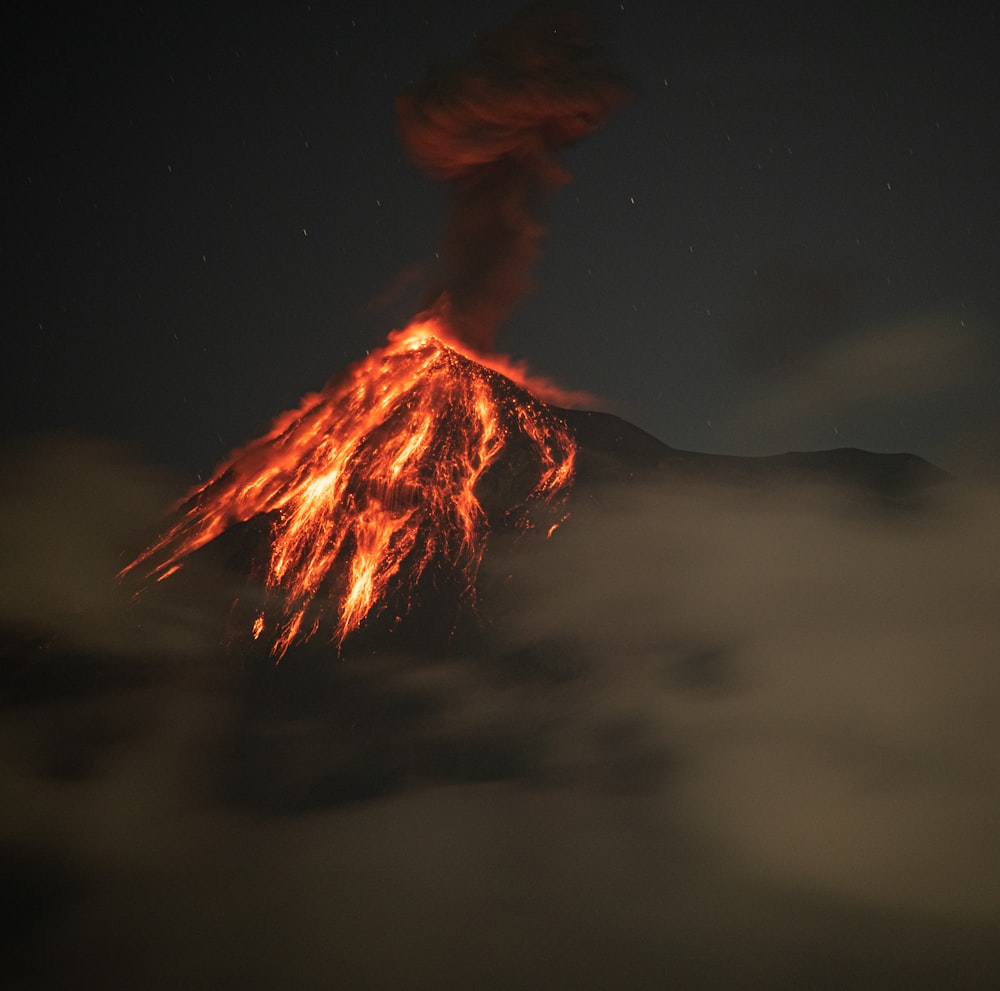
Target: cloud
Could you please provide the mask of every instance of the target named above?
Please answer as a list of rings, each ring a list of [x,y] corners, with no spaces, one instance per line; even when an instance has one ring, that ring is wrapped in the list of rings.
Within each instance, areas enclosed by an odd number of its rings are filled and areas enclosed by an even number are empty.
[[[965,384],[974,373],[979,352],[977,337],[961,321],[945,315],[903,320],[839,338],[820,347],[799,361],[792,374],[776,378],[771,387],[743,411],[757,422],[791,421],[802,418],[849,416],[867,405],[926,399],[943,390]]]
[[[812,268],[793,261],[775,259],[756,273],[735,299],[724,325],[728,339],[728,357],[740,374],[758,374],[790,367],[842,336],[851,324],[857,305],[864,272],[850,268]]]
[[[20,639],[48,641],[62,649],[115,656],[201,656],[218,637],[211,627],[216,595],[206,593],[199,603],[198,576],[190,575],[192,584],[149,599],[131,600],[137,586],[117,583],[115,575],[144,539],[150,540],[166,506],[178,491],[165,472],[137,459],[118,444],[79,436],[55,434],[25,438],[6,446],[3,452],[3,485],[0,494],[0,544],[3,548],[3,565],[0,574],[0,629]]]
[[[614,493],[599,511],[586,512],[518,571],[527,607],[511,612],[504,633],[518,643],[568,639],[593,659],[592,719],[629,711],[677,759],[681,776],[668,794],[680,819],[738,868],[794,886],[906,911],[985,921],[1000,918],[1000,864],[990,826],[1000,815],[1000,802],[989,782],[1000,772],[1000,735],[994,713],[1000,693],[1000,625],[994,605],[1000,593],[1000,500],[996,492],[954,490],[946,503],[920,514],[887,517],[837,489],[777,491],[663,485]]]
[[[950,470],[970,470],[977,476],[989,474],[988,431],[996,417],[994,384],[988,381],[991,345],[983,319],[942,311],[844,329],[838,334],[797,348],[794,355],[756,374],[732,379],[728,409],[715,418],[716,425],[742,450],[770,453],[780,450],[848,446],[887,451],[909,450],[938,462]],[[984,444],[972,445],[969,424],[984,430]]]
[[[5,695],[0,743],[0,888],[17,895],[18,927],[7,930],[3,975],[26,984],[85,982],[106,987],[324,987],[533,986],[763,988],[834,986],[981,987],[1000,970],[995,938],[1000,871],[995,848],[999,626],[997,618],[998,493],[957,488],[897,514],[840,490],[697,486],[676,483],[579,492],[571,516],[549,540],[520,538],[491,552],[481,586],[487,650],[436,655],[366,651],[338,658],[320,643],[287,656],[279,667],[244,644],[224,650],[205,644],[136,684],[92,678],[74,698],[52,685],[31,698]],[[112,449],[83,443],[37,455],[27,488],[7,498],[20,520],[58,520],[52,542],[70,561],[30,587],[68,598],[116,559],[117,537],[145,527],[146,499],[159,489]],[[56,631],[91,652],[128,642],[56,619]],[[207,584],[193,582],[166,617],[205,616]],[[165,625],[164,644],[191,644],[180,621]],[[71,478],[87,508],[72,520]],[[111,653],[107,663],[129,665],[128,653]],[[28,614],[40,630],[51,612]]]

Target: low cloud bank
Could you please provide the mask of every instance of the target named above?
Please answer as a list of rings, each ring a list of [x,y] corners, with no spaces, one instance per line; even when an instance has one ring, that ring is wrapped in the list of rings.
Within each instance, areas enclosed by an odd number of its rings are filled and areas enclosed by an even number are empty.
[[[582,499],[550,540],[521,540],[488,556],[482,593],[487,649],[481,653],[335,655],[319,644],[274,664],[221,642],[230,588],[210,566],[135,602],[109,579],[154,525],[170,482],[104,445],[77,442],[22,451],[5,497],[3,627],[18,632],[5,656],[0,733],[0,878],[9,906],[3,972],[14,987],[90,983],[106,987],[611,987],[993,987],[1000,969],[1000,857],[997,853],[1000,669],[999,495],[954,485],[935,490],[924,507],[893,511],[844,489],[657,484],[602,490]],[[45,676],[49,654],[57,643],[62,666]],[[90,674],[65,681],[75,662]]]

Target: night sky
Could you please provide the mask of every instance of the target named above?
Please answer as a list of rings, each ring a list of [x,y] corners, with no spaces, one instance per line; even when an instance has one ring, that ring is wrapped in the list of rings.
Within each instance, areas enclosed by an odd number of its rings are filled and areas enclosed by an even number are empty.
[[[742,454],[847,446],[918,453],[957,473],[992,472],[1000,445],[1000,369],[996,175],[1000,173],[995,10],[935,3],[806,5],[601,3],[591,5],[611,57],[631,81],[636,99],[565,156],[575,181],[554,193],[533,292],[501,331],[497,347],[677,447]],[[394,100],[437,59],[465,55],[478,32],[496,29],[519,7],[512,3],[269,5],[229,16],[217,10],[145,3],[100,15],[9,4],[4,11],[8,270],[5,292],[5,435],[55,430],[125,441],[142,457],[199,475],[411,318],[435,279],[448,194],[406,158],[394,124]]]

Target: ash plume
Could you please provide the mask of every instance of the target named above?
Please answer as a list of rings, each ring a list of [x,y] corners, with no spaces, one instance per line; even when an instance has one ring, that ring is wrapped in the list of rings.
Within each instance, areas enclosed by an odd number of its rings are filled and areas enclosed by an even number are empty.
[[[544,209],[549,193],[572,178],[560,161],[557,153],[599,128],[629,96],[628,87],[594,40],[594,26],[584,14],[564,6],[544,4],[529,6],[498,32],[482,36],[467,60],[433,65],[424,80],[398,97],[396,109],[401,138],[411,158],[435,178],[450,182],[454,206],[443,238],[444,280],[434,305],[446,315],[454,333],[478,351],[492,351],[499,326],[530,286],[530,269],[537,256]]]

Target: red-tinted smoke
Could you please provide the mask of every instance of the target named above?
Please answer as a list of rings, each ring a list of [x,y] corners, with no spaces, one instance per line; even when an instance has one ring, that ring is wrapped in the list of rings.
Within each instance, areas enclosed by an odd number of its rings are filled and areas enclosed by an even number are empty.
[[[423,81],[401,95],[397,102],[398,123],[404,144],[412,159],[436,178],[450,182],[454,206],[443,242],[444,284],[440,288],[438,305],[456,335],[476,350],[493,351],[498,327],[530,287],[530,269],[537,255],[544,208],[549,192],[571,178],[558,159],[558,152],[603,125],[614,110],[627,100],[629,91],[621,75],[613,69],[593,39],[593,25],[581,14],[565,7],[545,4],[528,7],[503,29],[482,37],[467,60],[433,66]]]

